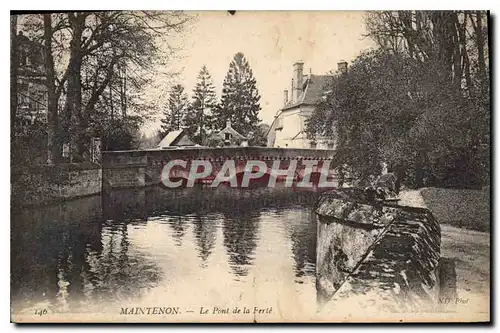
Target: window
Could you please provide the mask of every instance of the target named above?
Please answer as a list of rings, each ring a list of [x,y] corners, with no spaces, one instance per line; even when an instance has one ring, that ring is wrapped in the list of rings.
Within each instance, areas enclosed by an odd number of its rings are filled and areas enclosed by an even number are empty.
[[[315,142],[310,142],[310,148],[312,149],[316,149],[317,145],[317,143]]]
[[[279,130],[283,129],[283,117],[280,117],[276,119],[276,123],[275,130]]]
[[[231,133],[225,133],[225,140],[230,140],[231,138]]]

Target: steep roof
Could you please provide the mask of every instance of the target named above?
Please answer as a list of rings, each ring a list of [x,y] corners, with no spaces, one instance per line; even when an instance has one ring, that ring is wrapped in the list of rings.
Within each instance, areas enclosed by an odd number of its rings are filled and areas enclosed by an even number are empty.
[[[266,135],[267,137],[271,133],[273,133],[276,125],[277,120],[283,112],[303,105],[315,105],[321,100],[323,95],[329,91],[328,85],[332,80],[334,76],[332,75],[320,75],[310,74],[306,76],[306,79],[303,85],[303,91],[296,101],[290,101],[281,109],[276,114]],[[295,135],[296,136],[300,134],[300,132]]]
[[[159,148],[166,147],[181,145],[186,146],[193,145],[194,147],[195,143],[193,142],[188,138],[186,133],[182,130],[175,130],[170,132],[162,139],[158,145]],[[182,139],[184,139],[182,143],[178,144],[181,140]]]
[[[212,134],[212,137],[216,137],[224,139],[224,135],[225,133],[229,133],[234,137],[232,138],[245,139],[247,138],[241,134],[234,129],[231,125],[229,121],[226,125],[226,127],[219,132]]]
[[[306,80],[303,85],[304,89],[301,94],[296,101],[292,101],[284,106],[282,110],[286,110],[302,105],[314,105],[318,103],[321,99],[328,85],[332,81],[333,76],[329,75],[319,75],[309,74]]]

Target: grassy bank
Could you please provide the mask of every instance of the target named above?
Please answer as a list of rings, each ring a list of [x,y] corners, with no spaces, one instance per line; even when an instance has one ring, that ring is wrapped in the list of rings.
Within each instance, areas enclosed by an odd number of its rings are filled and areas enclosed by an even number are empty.
[[[489,188],[481,190],[451,189],[437,188],[424,188],[421,193],[427,207],[430,209],[441,224],[447,224],[452,226],[486,232],[490,232],[490,197]]]

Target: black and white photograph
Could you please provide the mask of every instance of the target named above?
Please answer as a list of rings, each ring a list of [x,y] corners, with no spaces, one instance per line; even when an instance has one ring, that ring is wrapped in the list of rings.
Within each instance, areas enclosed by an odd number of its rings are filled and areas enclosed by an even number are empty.
[[[12,323],[358,323],[490,322],[491,210],[491,16],[488,10],[445,10],[289,11],[213,10],[209,11],[175,10],[10,11],[10,319]]]

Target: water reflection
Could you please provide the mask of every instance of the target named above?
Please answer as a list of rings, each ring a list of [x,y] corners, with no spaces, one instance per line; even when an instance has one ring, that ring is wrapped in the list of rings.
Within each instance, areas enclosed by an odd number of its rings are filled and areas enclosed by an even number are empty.
[[[215,219],[208,218],[203,216],[199,214],[196,214],[192,221],[194,228],[193,227],[194,234],[196,241],[196,245],[200,258],[202,261],[201,267],[206,267],[208,259],[214,248],[216,239],[216,226]]]
[[[134,298],[143,290],[151,287],[159,280],[161,272],[155,263],[133,248],[128,239],[128,224],[111,221],[103,221],[101,217],[101,199],[97,197],[76,200],[70,203],[55,205],[47,208],[28,209],[13,216],[12,245],[11,283],[14,301],[13,308],[18,305],[23,308],[46,302],[56,311],[77,311],[85,307],[89,302],[100,304],[107,302],[111,296],[114,300]]]
[[[178,216],[173,216],[169,218],[169,222],[168,224],[172,229],[173,232],[172,235],[175,240],[176,247],[177,246],[182,246],[182,239],[185,234],[186,225],[186,221],[184,217],[180,215]]]
[[[316,224],[310,208],[315,199],[315,194],[294,192],[289,189],[273,189],[265,188],[236,191],[232,189],[187,189],[175,191],[157,188],[117,191],[98,197],[86,198],[44,208],[26,209],[12,214],[11,286],[14,311],[27,311],[41,304],[63,311],[104,311],[109,304],[136,301],[153,293],[169,295],[188,282],[181,282],[186,276],[211,277],[216,280],[229,274],[232,281],[241,284],[240,290],[249,289],[243,285],[249,275],[282,273],[287,264],[294,271],[290,283],[306,283],[308,292],[316,294],[313,279],[303,279],[315,275]],[[202,285],[188,285],[196,293],[205,294]],[[230,293],[224,289],[226,281],[220,281],[220,294]],[[268,260],[279,260],[278,264],[268,264]],[[191,252],[197,260],[193,261]]]
[[[139,296],[141,292],[147,290],[155,285],[159,281],[162,274],[163,273],[156,263],[148,258],[142,253],[133,247],[129,241],[128,232],[130,227],[125,224],[119,224],[111,222],[106,222],[102,234],[103,249],[101,253],[89,253],[88,259],[91,264],[91,273],[95,276],[94,281],[91,286],[87,286],[93,291],[91,293],[102,302],[111,298],[118,300],[127,300],[135,298]]]
[[[290,238],[292,242],[292,249],[294,256],[296,277],[299,278],[305,275],[311,275],[315,274],[316,246],[316,225],[313,211],[303,210],[298,213],[299,217],[298,219],[290,221],[289,227],[290,229]],[[301,283],[301,279],[296,279],[297,283]],[[302,223],[302,221],[310,221],[310,223]]]
[[[235,275],[240,276],[246,276],[248,272],[248,268],[251,264],[253,259],[253,255],[256,245],[256,238],[258,230],[259,220],[259,213],[250,206],[242,205],[236,205],[233,210],[224,210],[223,228],[224,242],[230,265]]]

